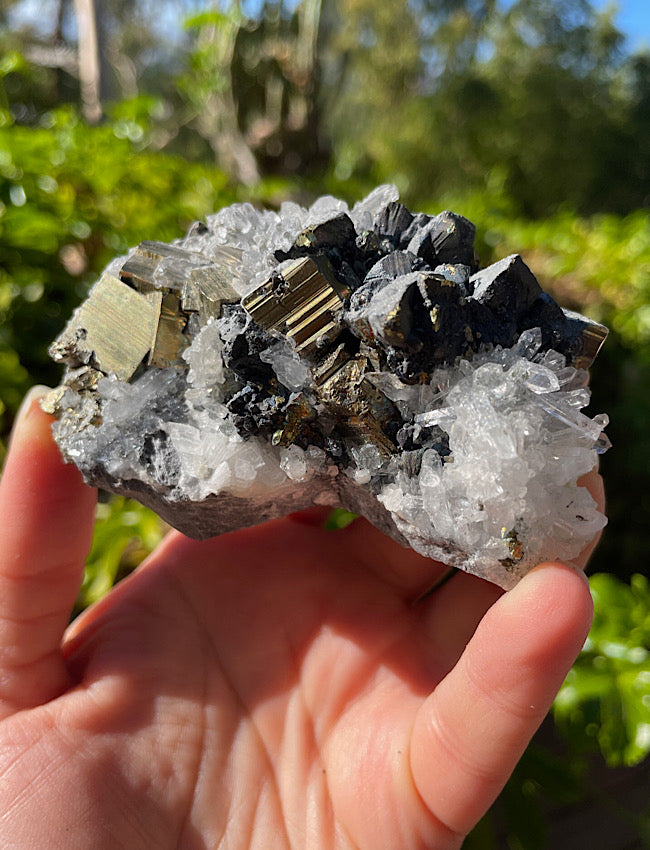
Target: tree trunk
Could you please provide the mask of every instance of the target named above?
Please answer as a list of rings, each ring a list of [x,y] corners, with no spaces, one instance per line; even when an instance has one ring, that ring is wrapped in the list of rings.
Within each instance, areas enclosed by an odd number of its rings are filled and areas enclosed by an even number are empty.
[[[237,112],[232,83],[232,63],[238,29],[241,23],[233,17],[218,26],[205,27],[199,38],[199,43],[212,43],[215,53],[216,67],[220,76],[220,83],[207,99],[198,117],[199,130],[215,152],[217,162],[223,169],[245,185],[253,185],[259,181],[260,175],[256,158],[246,141],[239,127]]]
[[[89,123],[96,123],[101,120],[103,112],[100,97],[100,64],[98,44],[97,19],[94,0],[74,0],[78,31],[78,63],[83,115]]]

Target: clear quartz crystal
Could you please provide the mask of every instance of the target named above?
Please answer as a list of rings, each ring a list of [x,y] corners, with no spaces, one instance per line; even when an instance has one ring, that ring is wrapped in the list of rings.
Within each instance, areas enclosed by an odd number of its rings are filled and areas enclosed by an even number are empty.
[[[195,338],[192,345],[184,352],[183,359],[190,365],[187,379],[190,386],[198,387],[207,391],[208,389],[217,390],[224,383],[224,369],[221,353],[222,347],[218,322],[211,319],[201,330]]]
[[[295,346],[287,341],[279,341],[260,353],[260,360],[271,365],[280,383],[292,391],[297,392],[308,386],[312,381],[310,369],[304,360],[295,352]]]
[[[306,226],[312,226],[326,221],[341,213],[349,214],[349,209],[347,203],[330,195],[319,197],[309,209],[306,221]]]
[[[526,387],[537,394],[541,394],[558,391],[560,387],[559,381],[555,373],[549,368],[541,364],[535,363],[529,363],[526,369],[527,375],[525,382]]]
[[[442,538],[467,551],[479,572],[494,576],[494,560],[507,564],[514,559],[507,543],[519,529],[553,529],[554,557],[574,559],[606,521],[586,489],[575,487],[575,481],[595,467],[599,436],[608,421],[604,414],[591,419],[575,409],[588,401],[587,390],[562,390],[555,372],[564,369],[564,357],[545,357],[543,364],[523,359],[516,351],[531,355],[538,350],[530,334],[509,354],[509,368],[501,367],[501,351],[488,352],[449,370],[451,389],[440,407],[416,413],[415,420],[425,426],[438,425],[448,432],[453,463],[444,463],[432,450],[425,453],[418,479],[421,503],[407,497],[408,482],[402,473],[382,490],[378,498],[398,519],[398,528],[417,528],[423,538]],[[549,538],[528,534],[526,557],[534,560],[544,557]]]
[[[399,200],[399,193],[396,187],[390,184],[382,184],[374,190],[364,199],[354,205],[350,214],[352,220],[358,233],[372,229],[374,219],[376,215],[390,203]]]
[[[307,462],[305,457],[305,453],[299,446],[293,445],[281,450],[280,456],[280,467],[286,474],[288,478],[294,481],[301,481],[307,473]]]

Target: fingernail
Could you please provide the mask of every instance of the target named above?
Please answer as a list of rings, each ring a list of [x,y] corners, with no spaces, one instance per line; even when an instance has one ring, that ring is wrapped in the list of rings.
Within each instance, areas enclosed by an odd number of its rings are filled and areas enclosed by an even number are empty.
[[[589,581],[583,569],[570,561],[554,561],[552,562],[545,562],[537,566],[531,571],[536,573],[549,568],[555,569],[558,567],[568,570],[579,576],[589,588]]]
[[[27,392],[16,415],[14,422],[14,429],[21,427],[31,418],[38,409],[36,405],[51,389],[44,385],[36,385]]]
[[[590,587],[589,579],[585,571],[585,568],[579,564],[575,564],[571,562],[567,562],[566,565],[576,573],[584,582],[589,589]]]

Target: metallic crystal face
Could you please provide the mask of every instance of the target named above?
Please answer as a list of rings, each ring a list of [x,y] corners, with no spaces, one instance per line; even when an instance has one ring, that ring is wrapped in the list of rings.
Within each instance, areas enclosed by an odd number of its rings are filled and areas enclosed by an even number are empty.
[[[52,347],[51,353],[55,360],[69,363],[74,366],[90,365],[105,374],[114,374],[120,381],[129,381],[151,348],[159,317],[155,304],[111,275],[104,274],[88,298],[80,307],[62,335]]]
[[[327,377],[318,388],[318,396],[325,406],[341,423],[343,431],[348,434],[351,439],[359,444],[370,442],[386,455],[395,454],[396,446],[387,433],[387,426],[392,422],[398,422],[400,418],[394,404],[364,376],[369,369],[368,359],[359,355],[347,360],[343,365]]]
[[[179,297],[173,293],[166,293],[162,297],[159,319],[155,336],[149,358],[149,365],[159,368],[164,368],[174,365],[188,342],[183,333],[188,318],[181,311]]]
[[[288,405],[285,412],[285,418],[281,427],[273,433],[272,442],[274,446],[286,447],[298,444],[307,427],[316,419],[316,413],[309,399],[304,393],[299,393]]]
[[[268,331],[276,331],[286,336],[295,343],[296,351],[308,355],[313,353],[319,344],[332,341],[340,334],[341,324],[337,317],[343,308],[344,300],[350,291],[336,277],[329,261],[324,257],[304,257],[283,270],[242,300],[242,305],[257,323]]]
[[[180,365],[183,352],[189,344],[188,325],[191,315],[198,315],[200,325],[219,317],[224,304],[239,302],[239,295],[229,281],[237,279],[242,252],[226,246],[215,252],[215,262],[207,264],[203,255],[160,242],[143,241],[123,264],[119,272],[119,279],[107,273],[103,275],[50,350],[52,358],[68,365],[64,384],[75,392],[96,390],[100,378],[112,375],[122,382],[130,382],[143,366],[163,369]],[[50,393],[45,406],[49,412],[59,416],[65,393]]]
[[[522,542],[519,540],[518,531],[515,529],[508,530],[504,525],[501,530],[501,537],[508,549],[509,554],[507,558],[500,559],[500,563],[507,569],[511,569],[519,563],[525,555],[525,551]]]
[[[165,243],[150,241],[143,241],[137,248],[132,256],[125,262],[120,271],[120,278],[141,291],[146,291],[152,288],[157,288],[164,280],[164,286],[169,289],[180,291],[185,283],[189,268],[204,264],[204,258],[200,255]]]
[[[563,310],[568,320],[577,325],[579,329],[576,350],[573,355],[573,362],[576,368],[589,369],[597,356],[608,335],[609,331],[607,327],[599,323],[573,311]]]
[[[205,300],[215,303],[236,303],[239,299],[239,295],[230,283],[227,274],[216,265],[208,265],[190,271],[190,283],[197,289],[199,303]]]

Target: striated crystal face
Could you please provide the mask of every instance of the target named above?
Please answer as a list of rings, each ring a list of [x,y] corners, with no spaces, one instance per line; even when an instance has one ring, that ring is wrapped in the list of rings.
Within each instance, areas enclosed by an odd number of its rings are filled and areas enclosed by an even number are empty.
[[[383,185],[351,209],[333,197],[320,198],[308,209],[286,202],[277,213],[234,204],[198,224],[173,245],[147,241],[110,265],[50,351],[67,368],[63,381],[43,405],[59,418],[53,430],[61,450],[93,484],[140,499],[189,536],[204,538],[316,504],[340,506],[361,514],[406,546],[509,587],[541,559],[573,559],[607,522],[586,490],[575,483],[610,445],[602,432],[608,417],[582,414],[589,400],[587,371],[607,333],[605,327],[560,307],[542,289],[520,256],[514,254],[480,270],[474,253],[474,224],[456,213],[414,214],[398,202],[396,188]]]

